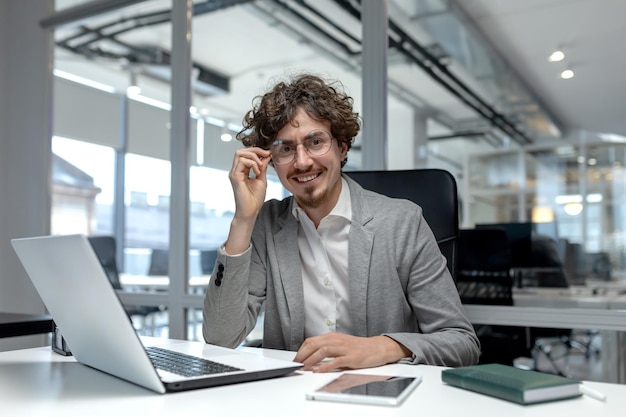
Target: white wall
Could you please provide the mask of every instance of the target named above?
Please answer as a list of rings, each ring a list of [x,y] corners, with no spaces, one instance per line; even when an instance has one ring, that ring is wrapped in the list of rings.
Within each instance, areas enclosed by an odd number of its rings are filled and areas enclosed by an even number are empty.
[[[49,113],[51,106],[51,52],[52,40],[49,34],[40,28],[38,21],[53,11],[53,0],[37,1],[6,0],[0,2],[0,86],[0,174],[0,256],[0,311],[32,313],[44,313],[44,306],[14,253],[10,242],[10,238],[47,234],[50,228],[50,156],[51,118]],[[44,336],[0,339],[0,351],[44,342]]]

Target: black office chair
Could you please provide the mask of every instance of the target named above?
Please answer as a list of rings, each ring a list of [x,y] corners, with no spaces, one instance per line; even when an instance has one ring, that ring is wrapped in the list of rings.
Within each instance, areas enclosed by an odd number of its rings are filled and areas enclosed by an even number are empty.
[[[390,197],[408,199],[422,207],[424,217],[434,234],[440,249],[447,261],[447,265],[452,277],[456,278],[457,267],[456,262],[456,255],[458,232],[458,201],[456,181],[449,172],[439,169],[418,169],[414,170],[380,171],[364,171],[344,172],[350,177],[365,188]]]
[[[89,236],[88,240],[93,248],[114,289],[121,291],[122,287],[119,276],[119,272],[116,259],[116,242],[114,237],[110,236]],[[145,328],[147,319],[151,318],[151,334],[154,330],[154,314],[162,311],[162,307],[148,306],[124,306],[129,318],[136,316],[142,318],[143,322],[142,328]]]
[[[213,250],[202,250],[200,253],[200,261],[201,271],[203,275],[208,275],[212,274],[217,257],[217,249]]]
[[[166,249],[152,249],[149,268],[147,275],[152,276],[169,276],[169,251]]]

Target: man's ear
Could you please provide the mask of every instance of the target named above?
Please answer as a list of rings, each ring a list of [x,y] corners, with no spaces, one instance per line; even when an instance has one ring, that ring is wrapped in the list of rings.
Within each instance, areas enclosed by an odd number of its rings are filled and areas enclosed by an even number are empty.
[[[347,155],[348,147],[348,145],[344,142],[342,140],[341,144],[341,148],[342,160],[345,160]]]

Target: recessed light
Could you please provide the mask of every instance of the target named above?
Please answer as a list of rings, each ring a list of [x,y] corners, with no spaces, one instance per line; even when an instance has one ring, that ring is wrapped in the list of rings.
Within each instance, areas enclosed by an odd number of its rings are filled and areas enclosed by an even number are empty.
[[[563,206],[563,211],[564,209],[565,213],[571,216],[575,216],[579,215],[582,211],[584,206],[580,203],[568,203]]]
[[[562,61],[565,57],[565,55],[561,50],[557,50],[551,53],[547,60],[550,62],[558,62]]]
[[[135,96],[141,94],[141,89],[139,86],[135,85],[130,85],[132,86],[127,87],[127,91],[126,91],[128,96]]]
[[[574,71],[570,69],[566,69],[560,73],[560,77],[563,79],[570,79],[574,77]]]

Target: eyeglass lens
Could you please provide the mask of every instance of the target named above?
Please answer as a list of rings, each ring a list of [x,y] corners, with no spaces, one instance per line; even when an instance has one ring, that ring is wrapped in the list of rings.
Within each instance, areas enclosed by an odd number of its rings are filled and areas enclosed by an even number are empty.
[[[279,164],[285,164],[294,160],[297,152],[297,146],[301,144],[303,145],[308,153],[313,156],[321,156],[328,152],[332,139],[329,133],[323,130],[315,130],[310,132],[305,136],[304,141],[300,143],[287,139],[278,139],[271,145],[270,149],[274,163]]]

